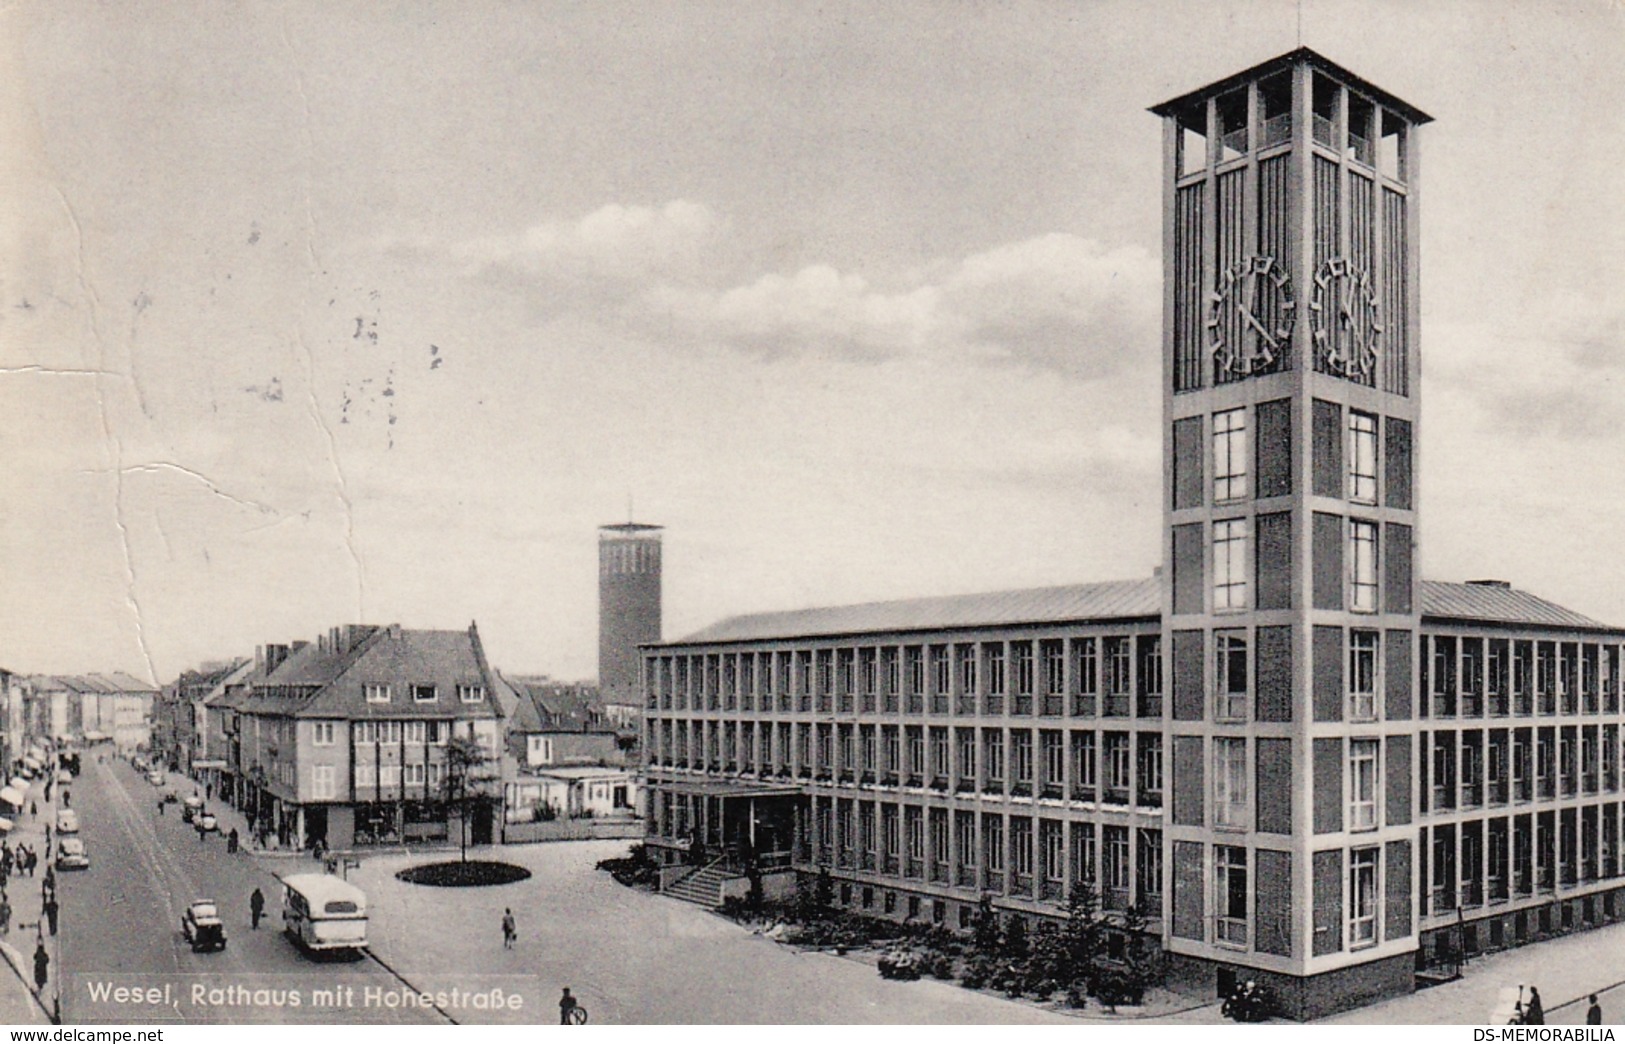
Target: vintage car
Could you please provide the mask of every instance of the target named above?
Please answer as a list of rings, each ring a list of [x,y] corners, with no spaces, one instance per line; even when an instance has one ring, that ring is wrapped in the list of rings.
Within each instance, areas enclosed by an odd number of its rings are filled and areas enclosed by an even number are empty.
[[[194,794],[185,798],[183,802],[182,816],[184,821],[189,823],[203,810],[204,802],[202,798]]]
[[[194,826],[202,832],[218,831],[218,824],[217,817],[212,813],[204,811],[198,814],[194,818]]]
[[[89,869],[90,862],[84,841],[76,837],[67,837],[60,841],[55,862],[56,868],[60,870],[81,869]]]
[[[146,778],[150,784],[157,786],[161,786],[165,784],[166,780],[166,776],[161,770],[153,769],[147,773]]]
[[[226,937],[216,903],[208,898],[191,903],[181,918],[181,929],[183,937],[195,952],[225,949]]]
[[[61,809],[57,815],[57,832],[62,835],[77,834],[80,828],[78,813],[72,809]]]

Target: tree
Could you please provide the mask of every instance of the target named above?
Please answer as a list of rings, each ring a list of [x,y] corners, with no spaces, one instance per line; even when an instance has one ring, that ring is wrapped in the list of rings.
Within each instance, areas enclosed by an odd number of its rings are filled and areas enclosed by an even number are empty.
[[[1003,934],[997,914],[993,909],[991,896],[984,893],[979,902],[973,928],[973,943],[977,954],[990,958],[996,956],[1001,951],[1003,943]]]
[[[1086,975],[1103,948],[1103,941],[1099,913],[1099,894],[1090,882],[1080,879],[1072,887],[1067,900],[1067,919],[1063,933],[1066,953],[1069,965],[1067,969],[1069,979],[1074,982]]]
[[[461,860],[467,862],[468,822],[474,800],[480,796],[479,788],[486,778],[479,771],[489,759],[484,748],[473,736],[453,736],[446,744],[446,758],[442,792],[447,805],[459,808],[461,823]]]

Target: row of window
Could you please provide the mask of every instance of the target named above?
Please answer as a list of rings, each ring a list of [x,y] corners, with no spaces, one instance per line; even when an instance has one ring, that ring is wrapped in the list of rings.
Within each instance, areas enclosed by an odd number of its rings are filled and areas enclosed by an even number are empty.
[[[916,713],[1090,715],[1117,716],[1161,716],[1162,676],[1160,635],[1036,639],[659,656],[648,659],[647,707],[662,709],[872,713],[878,711]]]
[[[1423,689],[1430,696],[1423,713],[1438,717],[1521,714],[1555,715],[1618,713],[1621,693],[1620,647],[1616,645],[1589,642],[1446,636],[1424,636]]]
[[[808,723],[700,722],[654,721],[650,730],[652,763],[666,767],[784,778],[799,777],[835,782],[914,786],[946,791],[991,793],[1154,807],[1161,804],[1163,787],[1163,748],[1161,732],[812,724]]]
[[[1281,952],[1290,936],[1290,905],[1284,901],[1291,890],[1282,886],[1280,895],[1258,895],[1254,903],[1256,883],[1250,873],[1248,848],[1233,845],[1217,844],[1211,846],[1212,884],[1212,944],[1228,949],[1247,950],[1262,942],[1254,936],[1260,922],[1265,922],[1274,941],[1258,947],[1268,952]],[[1381,847],[1373,845],[1349,849],[1346,861],[1346,897],[1335,905],[1346,912],[1343,926],[1350,950],[1371,947],[1379,941],[1379,927]],[[1317,914],[1316,933],[1330,936],[1337,931],[1335,924],[1325,924]],[[1341,853],[1317,853],[1336,856]]]
[[[1280,497],[1292,493],[1290,400],[1282,399],[1215,412],[1206,417],[1209,435],[1204,456],[1201,416],[1185,417],[1173,422],[1172,505],[1177,510],[1203,507],[1205,494],[1212,505],[1236,504],[1254,498]],[[1351,409],[1346,412],[1336,403],[1314,400],[1314,494],[1377,507],[1381,485],[1388,487],[1382,502],[1389,507],[1408,509],[1411,505],[1411,455],[1409,422]],[[1211,472],[1211,481],[1203,482],[1204,471]],[[1256,434],[1248,418],[1256,420]]]
[[[1290,692],[1274,693],[1267,698],[1281,705],[1265,707],[1259,679],[1272,669],[1278,685],[1290,683],[1290,670],[1281,657],[1290,655],[1290,631],[1284,627],[1256,629],[1273,633],[1276,642],[1268,649],[1251,627],[1213,630],[1211,702],[1208,711],[1214,721],[1224,723],[1246,723],[1248,719],[1290,721]],[[1343,649],[1343,719],[1355,722],[1378,721],[1381,705],[1382,633],[1374,629],[1350,628],[1322,628],[1323,633],[1340,632]],[[1188,708],[1185,700],[1176,695],[1174,710],[1175,720],[1195,720],[1199,715]],[[1176,657],[1180,655],[1186,641],[1198,643],[1202,632],[1175,632]],[[1395,642],[1409,640],[1409,632],[1395,631]],[[1320,711],[1317,720],[1335,720],[1335,716]],[[1193,688],[1203,684],[1200,679],[1192,679]],[[1316,656],[1324,655],[1317,645]]]
[[[393,701],[393,686],[386,683],[364,683],[362,687],[365,701],[370,704],[386,704]],[[414,703],[432,703],[439,701],[439,686],[431,683],[407,685],[409,700]],[[484,685],[459,684],[455,686],[457,700],[462,703],[483,703],[487,697]]]
[[[1578,794],[1620,793],[1621,737],[1617,724],[1486,729],[1441,730],[1421,734],[1424,749],[1431,749],[1431,756],[1422,762],[1421,797],[1423,811],[1445,812],[1463,808],[1549,800]]]
[[[1272,569],[1289,570],[1290,534],[1271,534],[1271,538],[1287,537],[1284,545],[1276,549],[1284,553],[1279,563],[1270,555],[1262,554],[1255,560],[1252,553],[1251,518],[1239,517],[1213,520],[1211,531],[1211,612],[1218,613],[1240,612],[1255,607],[1252,592],[1255,569],[1260,590],[1273,582],[1281,584],[1282,594],[1278,600],[1261,600],[1256,608],[1288,608],[1291,596],[1283,582],[1287,576],[1271,576]],[[1379,584],[1378,559],[1379,529],[1376,521],[1317,514],[1316,520],[1327,519],[1346,527],[1340,587],[1348,593],[1344,606],[1317,605],[1316,608],[1343,608],[1355,613],[1377,613]],[[1257,516],[1262,525],[1290,524],[1290,514]],[[1183,603],[1175,610],[1181,612],[1201,611],[1198,605]],[[1181,525],[1175,530],[1187,530],[1193,527]]]
[[[1434,916],[1594,882],[1625,876],[1625,864],[1620,857],[1620,803],[1612,802],[1430,826],[1423,831],[1422,913]]]
[[[431,793],[442,784],[444,770],[442,764],[431,762],[387,765],[357,764],[353,767],[353,780],[355,788],[406,787],[420,787]],[[339,797],[336,785],[336,766],[316,765],[311,767],[311,797],[315,800],[331,800]]]
[[[1258,749],[1259,772],[1252,773],[1254,743],[1246,737],[1218,736],[1209,739],[1210,774],[1208,826],[1224,831],[1289,833],[1292,829],[1290,800],[1285,791],[1293,787],[1289,747],[1281,740],[1269,741],[1280,746],[1269,756],[1284,759],[1279,763],[1266,766],[1262,748]],[[1324,744],[1340,744],[1337,753],[1345,763],[1337,773],[1316,783],[1316,832],[1350,831],[1363,832],[1377,829],[1380,823],[1383,773],[1380,739],[1372,737],[1357,737],[1346,740],[1320,740]],[[1199,807],[1183,799],[1184,788],[1194,781],[1181,779],[1181,797],[1176,804],[1175,822],[1184,825],[1202,825]],[[1322,803],[1340,800],[1345,801],[1345,817],[1327,816]],[[1176,743],[1201,743],[1199,737],[1180,737]],[[1266,768],[1272,772],[1273,781],[1265,782]],[[1259,790],[1254,801],[1253,781]],[[1409,772],[1408,763],[1398,768]]]

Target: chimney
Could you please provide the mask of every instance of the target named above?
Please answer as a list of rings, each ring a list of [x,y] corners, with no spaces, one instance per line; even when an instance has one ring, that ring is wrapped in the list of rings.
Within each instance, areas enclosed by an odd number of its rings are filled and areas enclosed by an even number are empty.
[[[289,647],[285,644],[267,644],[264,648],[264,660],[265,670],[267,674],[274,672],[286,659],[289,653]]]

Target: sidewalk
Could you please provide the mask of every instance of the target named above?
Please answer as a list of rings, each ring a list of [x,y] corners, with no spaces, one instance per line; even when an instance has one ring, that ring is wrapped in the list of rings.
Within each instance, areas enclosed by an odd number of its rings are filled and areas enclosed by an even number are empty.
[[[42,886],[47,868],[52,865],[52,853],[45,844],[45,824],[54,824],[56,800],[48,804],[43,800],[44,780],[36,780],[29,788],[23,812],[14,819],[14,829],[5,836],[5,843],[15,852],[20,844],[35,850],[40,860],[32,877],[19,877],[14,870],[4,891],[13,907],[9,931],[0,935],[0,952],[7,962],[0,969],[0,1022],[10,1025],[50,1024],[50,1012],[55,1010],[60,957],[57,941],[42,923]],[[50,961],[48,981],[43,991],[34,991],[33,954],[42,931]],[[28,808],[37,802],[39,811],[36,817],[28,816]],[[58,788],[52,787],[53,800],[59,798]]]
[[[1625,968],[1618,959],[1625,946],[1625,924],[1617,924],[1527,945],[1471,960],[1459,980],[1325,1019],[1332,1024],[1433,1024],[1488,1025],[1499,1008],[1507,1006],[1501,994],[1516,995],[1518,985],[1539,987],[1548,1024],[1583,1024],[1588,993],[1599,993],[1606,1022],[1618,1023],[1625,1014]]]

